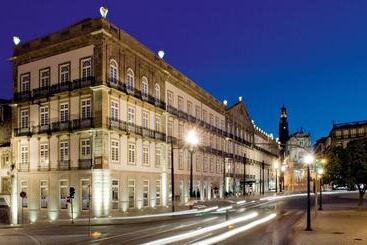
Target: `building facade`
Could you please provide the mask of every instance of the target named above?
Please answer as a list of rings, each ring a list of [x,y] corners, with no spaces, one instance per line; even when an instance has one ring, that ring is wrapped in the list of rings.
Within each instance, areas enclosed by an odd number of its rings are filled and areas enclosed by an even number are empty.
[[[252,191],[267,190],[271,177],[271,164],[278,154],[277,144],[271,136],[253,127],[243,102],[229,108],[182,74],[126,33],[103,18],[87,19],[52,34],[17,46],[11,60],[13,65],[14,95],[12,110],[11,162],[16,166],[12,172],[11,188],[12,192],[12,223],[18,223],[22,208],[27,222],[35,222],[41,219],[54,220],[64,218],[87,216],[91,208],[93,217],[103,217],[120,214],[132,210],[171,206],[171,174],[172,162],[174,169],[174,198],[177,203],[184,203],[189,200],[190,166],[188,147],[185,143],[185,136],[188,130],[194,129],[199,134],[200,144],[195,150],[193,159],[194,189],[196,197],[204,200],[223,197],[224,193],[241,194],[241,179],[251,183]],[[68,200],[70,186],[75,188],[75,197],[72,202],[72,209]],[[236,118],[233,111],[239,108],[242,113]],[[18,197],[21,191],[28,193],[25,198]],[[257,141],[267,143],[257,145]]]

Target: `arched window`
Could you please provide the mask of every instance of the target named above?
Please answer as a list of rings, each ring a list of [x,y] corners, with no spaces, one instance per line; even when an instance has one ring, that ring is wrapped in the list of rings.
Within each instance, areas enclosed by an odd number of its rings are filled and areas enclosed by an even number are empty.
[[[148,81],[146,77],[144,77],[146,76],[142,77],[141,89],[142,97],[146,97],[144,98],[148,97]]]
[[[111,83],[117,84],[119,79],[118,66],[117,62],[115,60],[111,59],[110,62],[110,73],[109,75]]]
[[[127,90],[130,91],[134,91],[134,75],[133,71],[129,68],[127,71],[126,78],[126,82]]]
[[[159,84],[156,83],[155,85],[154,96],[156,100],[156,101],[160,101],[160,88]]]

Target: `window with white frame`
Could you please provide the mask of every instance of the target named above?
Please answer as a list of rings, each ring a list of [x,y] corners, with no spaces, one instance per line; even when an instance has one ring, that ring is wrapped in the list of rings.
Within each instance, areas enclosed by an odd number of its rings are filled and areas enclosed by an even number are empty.
[[[111,140],[111,161],[114,162],[118,162],[119,160],[119,141],[117,140]]]
[[[22,207],[24,208],[28,208],[28,194],[29,196],[28,189],[28,182],[26,180],[22,180],[20,183],[20,190],[21,192],[25,192],[27,194],[26,197],[22,198]]]
[[[142,153],[143,159],[143,164],[144,166],[148,166],[150,165],[149,162],[149,146],[147,145],[143,145],[142,152],[143,150],[143,155]]]
[[[168,136],[173,136],[173,119],[169,118],[168,122],[167,129]]]
[[[91,99],[89,98],[85,99],[82,99],[81,102],[81,118],[83,119],[87,119],[91,118]]]
[[[160,167],[160,163],[161,153],[160,146],[156,146],[155,151],[155,167]]]
[[[119,180],[117,180],[113,179],[112,182],[112,209],[118,209],[119,205]]]
[[[40,86],[41,88],[46,87],[50,85],[50,70],[51,69],[48,68],[40,70]]]
[[[90,159],[91,157],[91,143],[90,139],[81,139],[80,142],[80,158],[83,159]]]
[[[184,111],[184,99],[180,96],[178,96],[178,110],[183,111]]]
[[[147,98],[148,96],[148,79],[146,77],[142,77],[141,92],[143,98]]]
[[[149,128],[149,113],[145,111],[143,111],[142,114],[142,127],[145,128]]]
[[[113,100],[111,100],[110,104],[111,108],[110,106],[111,112],[111,119],[115,121],[118,121],[119,119],[119,105],[117,101]]]
[[[69,142],[67,141],[60,141],[59,144],[59,157],[60,161],[68,161],[69,159]]]
[[[80,63],[81,67],[81,79],[85,79],[91,77],[92,75],[92,61],[91,57],[86,58],[82,59]]]
[[[160,93],[160,87],[158,83],[156,83],[155,86],[155,88],[154,92],[155,90],[154,96],[157,101],[161,100],[160,99],[160,95],[161,91]]]
[[[81,180],[81,192],[82,210],[89,210],[90,204],[90,183],[89,179],[83,179],[85,180]]]
[[[178,137],[179,139],[183,139],[183,135],[184,127],[183,123],[179,122],[178,129]]]
[[[129,120],[127,120],[129,124],[135,124],[135,108],[131,106],[129,106],[128,109],[128,115],[127,119]]]
[[[23,128],[28,128],[29,126],[29,110],[27,109],[22,109],[20,112],[20,127]]]
[[[178,167],[181,171],[182,170],[184,169],[183,156],[183,152],[181,151],[179,152],[178,161]]]
[[[23,92],[30,91],[30,74],[28,73],[26,74],[21,75],[20,80],[20,91]]]
[[[156,206],[160,206],[161,204],[161,182],[160,180],[156,180]]]
[[[22,164],[27,164],[29,161],[29,152],[28,145],[21,145],[20,148],[20,153],[21,151],[20,158]]]
[[[172,91],[167,91],[167,105],[172,106],[174,106],[174,96]]]
[[[207,111],[203,109],[202,114],[202,120],[205,122],[207,122],[208,118],[207,117]]]
[[[135,208],[135,179],[128,179],[128,207],[131,208]]]
[[[161,120],[160,116],[156,116],[155,119],[155,131],[160,132],[161,130]]]
[[[48,164],[49,156],[49,148],[47,143],[42,143],[39,145],[40,163],[42,167],[42,165],[44,166]]]
[[[210,113],[209,118],[209,122],[211,126],[214,126],[214,117],[212,113]]]
[[[195,116],[197,119],[201,119],[201,111],[199,106],[196,106],[195,109]]]
[[[48,181],[46,180],[41,180],[40,183],[40,208],[47,208],[48,206]]]
[[[135,143],[129,143],[128,146],[128,164],[130,164],[135,165],[136,163],[136,147]]]
[[[49,124],[49,107],[47,106],[43,106],[41,107],[40,108],[40,126],[45,126]]]
[[[61,103],[60,106],[60,122],[67,122],[69,119],[69,104],[67,103]]]
[[[196,162],[195,160],[196,164],[196,170],[197,172],[201,172],[201,167],[200,156],[198,153],[196,156]]]
[[[192,102],[191,101],[187,101],[187,114],[192,115]]]
[[[69,82],[70,80],[70,65],[69,63],[67,64],[63,64],[59,66],[59,82],[62,83]]]
[[[59,189],[60,195],[60,209],[67,209],[67,198],[69,193],[68,192],[68,180],[60,180],[60,185]]]
[[[130,69],[127,70],[126,79],[126,84],[127,90],[132,91],[134,91],[134,74],[132,70]]]
[[[109,73],[110,78],[110,82],[114,84],[117,84],[119,79],[118,65],[116,61],[112,59],[110,61],[110,75]]]
[[[144,207],[148,207],[149,205],[149,180],[144,180],[143,183],[143,205]]]

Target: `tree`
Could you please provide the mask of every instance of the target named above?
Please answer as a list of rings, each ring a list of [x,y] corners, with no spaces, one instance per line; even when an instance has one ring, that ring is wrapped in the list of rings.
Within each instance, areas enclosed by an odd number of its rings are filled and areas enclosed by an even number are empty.
[[[324,178],[325,183],[330,183],[334,185],[348,186],[349,189],[354,190],[356,186],[359,191],[359,206],[363,206],[363,198],[367,188],[367,139],[360,139],[349,142],[346,148],[339,146],[334,147],[329,150],[326,154],[328,159],[328,163],[326,167],[326,172]]]

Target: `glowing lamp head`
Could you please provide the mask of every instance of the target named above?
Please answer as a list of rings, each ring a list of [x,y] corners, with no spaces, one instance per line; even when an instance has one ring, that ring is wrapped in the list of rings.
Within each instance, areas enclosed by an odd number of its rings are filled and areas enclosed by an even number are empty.
[[[243,96],[239,96],[239,101],[241,102],[243,98],[241,97]]]
[[[273,164],[274,168],[275,169],[279,169],[279,161],[277,160],[276,161],[275,160]]]
[[[284,165],[281,166],[281,171],[284,172],[285,172],[286,168],[286,166]]]
[[[224,100],[223,103],[226,107],[228,103],[228,101],[226,100]]]
[[[304,159],[304,163],[308,165],[313,163],[314,159],[314,157],[310,154],[309,154],[305,156]]]
[[[164,58],[165,54],[166,53],[162,50],[159,50],[158,53],[159,58],[162,59]]]
[[[17,36],[13,36],[13,42],[15,45],[19,45],[21,41],[19,37]]]
[[[194,130],[190,130],[187,134],[186,138],[186,142],[191,146],[194,147],[199,144],[199,139],[196,132]]]
[[[102,8],[101,6],[99,10],[100,12],[100,16],[101,14],[102,18],[106,18],[108,13],[108,9],[102,6]]]

